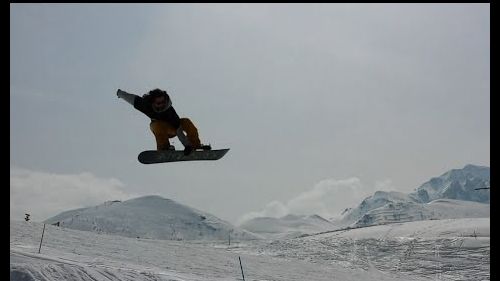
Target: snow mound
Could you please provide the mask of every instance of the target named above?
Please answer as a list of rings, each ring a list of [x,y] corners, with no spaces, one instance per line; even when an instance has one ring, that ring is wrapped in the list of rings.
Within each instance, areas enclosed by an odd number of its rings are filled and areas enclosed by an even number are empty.
[[[52,224],[58,223],[60,227],[110,234],[114,234],[128,237],[173,240],[227,240],[229,236],[236,239],[260,239],[258,236],[236,227],[212,215],[178,203],[172,200],[163,198],[159,196],[145,196],[121,202],[117,201],[109,201],[97,206],[67,211],[45,221],[45,223]]]

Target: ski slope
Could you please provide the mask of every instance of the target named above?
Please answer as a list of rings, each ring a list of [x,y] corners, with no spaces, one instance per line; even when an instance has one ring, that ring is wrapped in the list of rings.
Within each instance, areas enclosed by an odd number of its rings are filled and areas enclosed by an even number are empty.
[[[431,220],[399,223],[326,232],[297,239],[277,240],[256,250],[270,256],[277,255],[285,258],[292,257],[302,260],[312,261],[322,264],[342,264],[349,268],[361,268],[366,269],[375,268],[384,272],[404,273],[413,276],[427,277],[433,280],[467,281],[476,280],[490,280],[490,218],[463,218],[459,219]]]
[[[242,280],[238,257],[241,257],[245,280],[273,281],[290,280],[343,280],[347,281],[362,280],[489,280],[489,219],[470,219],[463,219],[410,222],[331,232],[293,239],[271,240],[250,240],[232,241],[230,246],[227,241],[180,241],[134,238],[83,231],[47,225],[40,254],[38,250],[43,227],[42,223],[18,221],[10,221],[10,261],[11,281],[51,280],[92,280],[96,281],[121,280],[193,281],[204,280]]]
[[[238,257],[241,257],[246,280],[259,280],[264,281],[277,280],[375,280],[425,280],[412,276],[384,273],[377,270],[349,269],[336,264],[327,265],[290,258],[282,258],[254,253],[255,246],[251,246],[246,242],[229,245],[218,242],[195,241],[175,241],[131,238],[69,229],[46,225],[43,244],[39,255],[38,249],[43,227],[42,223],[11,221],[10,248],[11,281],[51,280],[92,280],[96,281],[123,280],[143,281],[148,280],[188,281],[209,280],[242,280]]]

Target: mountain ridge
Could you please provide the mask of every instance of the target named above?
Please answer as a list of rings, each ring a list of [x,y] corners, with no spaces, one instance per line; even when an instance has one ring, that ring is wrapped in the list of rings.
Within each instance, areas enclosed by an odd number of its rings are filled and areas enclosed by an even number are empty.
[[[371,196],[365,198],[357,207],[345,210],[341,222],[342,225],[365,226],[383,223],[432,219],[470,217],[466,206],[472,208],[478,217],[489,217],[489,206],[490,198],[489,191],[479,190],[490,186],[490,167],[467,164],[464,168],[450,170],[437,177],[432,178],[418,187],[411,193],[377,191]],[[435,215],[434,207],[445,203],[455,202],[455,206],[460,205],[454,214],[453,212],[446,214]]]

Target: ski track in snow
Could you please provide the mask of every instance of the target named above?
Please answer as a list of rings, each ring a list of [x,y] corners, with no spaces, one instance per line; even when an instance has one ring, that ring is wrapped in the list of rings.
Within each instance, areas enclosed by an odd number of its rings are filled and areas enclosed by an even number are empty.
[[[380,228],[378,238],[360,237],[356,238],[354,234],[358,232],[369,232],[370,228],[353,229],[349,231],[343,230],[297,239],[279,240],[254,248],[255,253],[286,258],[294,258],[320,264],[341,264],[348,268],[358,268],[369,269],[373,267],[384,272],[395,272],[441,280],[465,281],[480,280],[490,280],[490,255],[489,228],[483,230],[485,221],[489,226],[489,219],[480,219],[484,224],[468,229],[462,226],[475,220],[465,219],[461,220],[442,220],[415,222],[408,224],[399,223],[372,227]],[[405,231],[410,235],[399,236],[397,232],[399,227],[412,224],[416,226],[413,231]],[[458,225],[462,225],[460,233],[455,230]],[[377,232],[372,229],[372,237]],[[443,229],[435,231],[439,227]]]
[[[489,238],[489,219],[465,219],[421,222],[410,224],[397,224],[331,232],[294,239],[251,241],[232,241],[231,245],[223,241],[175,241],[129,238],[68,229],[47,225],[40,255],[38,251],[43,225],[39,223],[11,221],[10,238],[10,253],[11,281],[91,280],[96,281],[122,280],[157,281],[242,280],[238,257],[241,257],[246,280],[260,281],[303,280],[388,280],[489,280],[490,249]],[[464,228],[463,224],[470,225],[470,229]]]

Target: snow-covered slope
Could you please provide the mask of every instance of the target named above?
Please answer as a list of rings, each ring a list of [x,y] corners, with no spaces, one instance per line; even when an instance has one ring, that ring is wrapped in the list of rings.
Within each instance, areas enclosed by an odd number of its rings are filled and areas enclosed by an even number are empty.
[[[426,280],[457,281],[481,281],[490,280],[490,218],[463,218],[459,219],[431,220],[399,223],[333,231],[325,233],[306,236],[298,239],[277,240],[263,246],[258,250],[264,252],[268,255],[312,261],[319,264],[342,264],[349,268],[354,267],[366,269],[375,268],[384,272],[391,272],[408,273],[429,278]],[[376,276],[370,280],[378,280]]]
[[[133,237],[174,240],[212,240],[220,239],[227,240],[229,235],[235,239],[257,239],[261,237],[238,228],[212,215],[189,207],[159,196],[145,196],[121,202],[117,201],[112,201],[93,207],[67,211],[45,221],[49,224],[59,223],[61,227],[119,235],[129,237]]]
[[[264,237],[273,239],[298,237],[304,234],[309,234],[331,230],[335,228],[334,224],[318,215],[305,216],[293,215],[288,215],[280,218],[260,217],[243,222],[240,227],[249,231],[260,235]]]
[[[63,280],[80,281],[231,281],[243,280],[239,261],[241,257],[245,280],[266,281],[366,281],[370,280],[391,281],[401,280],[416,281],[428,280],[411,273],[391,272],[382,272],[374,268],[363,270],[359,268],[347,268],[340,264],[334,264],[331,259],[327,264],[325,257],[316,257],[312,260],[306,260],[285,256],[275,252],[279,256],[262,254],[261,247],[266,248],[267,242],[263,240],[236,241],[229,246],[225,243],[201,241],[184,241],[141,239],[82,231],[47,225],[45,229],[43,242],[40,254],[38,251],[43,225],[35,222],[10,221],[10,281],[59,281]]]
[[[490,218],[490,205],[471,201],[456,200],[448,199],[439,199],[425,204],[416,203],[411,201],[405,202],[388,203],[381,207],[369,211],[362,216],[354,225],[356,227],[401,222],[442,219],[461,218]]]
[[[425,204],[426,208],[430,211],[432,215],[431,219],[441,219],[464,218],[490,218],[490,204],[468,201],[448,199],[439,199]]]
[[[41,248],[40,243],[44,226],[38,222],[10,221],[10,281],[57,281],[61,280],[84,281],[108,281],[112,280],[129,281],[241,281],[240,256],[246,280],[273,281],[359,281],[378,280],[383,281],[408,280],[479,281],[490,280],[490,218],[468,218],[460,219],[432,220],[391,224],[328,232],[294,239],[234,241],[230,244],[220,241],[181,241],[134,238],[96,233],[46,225]]]

